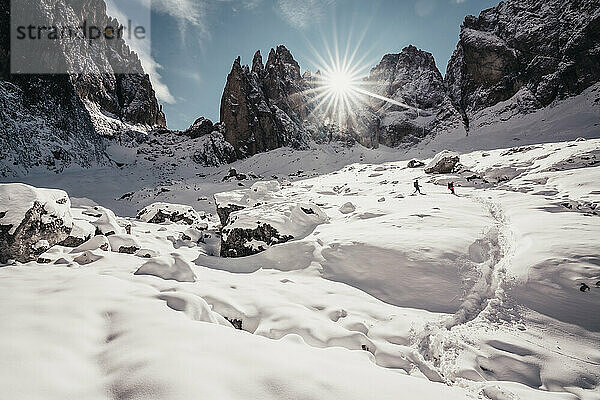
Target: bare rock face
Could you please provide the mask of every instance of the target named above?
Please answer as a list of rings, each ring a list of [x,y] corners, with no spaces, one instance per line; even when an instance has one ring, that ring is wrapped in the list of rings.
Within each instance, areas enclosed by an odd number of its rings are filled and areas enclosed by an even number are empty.
[[[300,148],[306,144],[307,134],[301,123],[306,101],[300,93],[307,88],[300,74],[300,67],[291,54],[284,46],[278,46],[276,50],[271,50],[267,63],[263,66],[260,51],[255,54],[252,67],[242,66],[239,57],[235,60],[222,96],[220,112],[220,119],[224,126],[224,138],[234,147],[239,157],[247,156],[285,146]]]
[[[230,214],[236,211],[238,211],[244,209],[245,207],[239,205],[233,204],[217,204],[217,214],[218,216],[222,226],[226,225]]]
[[[377,99],[371,99],[368,104],[379,120],[377,142],[387,146],[394,147],[404,143],[413,143],[432,133],[436,133],[448,129],[455,128],[461,124],[461,116],[452,104],[444,86],[443,78],[436,65],[432,54],[418,49],[412,45],[403,49],[401,53],[385,55],[379,64],[371,70],[368,80],[369,84],[368,90],[376,94],[415,108],[411,109]]]
[[[534,100],[531,105],[536,108],[546,106],[556,99],[581,93],[585,89],[600,80],[600,51],[600,2],[596,0],[509,0],[482,12],[479,17],[467,16],[461,27],[460,39],[448,66],[445,81],[453,102],[463,115],[466,122],[476,112],[510,98],[520,91],[527,91]]]
[[[52,189],[39,189],[23,184],[0,184],[0,263],[5,263],[11,259],[21,262],[32,261],[51,247],[65,240],[69,235],[72,229],[72,217],[70,211],[70,200],[64,191]]]
[[[331,115],[332,110],[318,109],[315,97],[319,95],[319,85],[323,85],[319,71],[314,75],[307,71],[301,76],[300,66],[286,47],[278,46],[276,50],[271,50],[264,66],[260,52],[255,54],[251,68],[241,65],[240,58],[236,59],[227,80],[221,103],[221,121],[224,126],[224,137],[236,150],[238,157],[243,157],[285,146],[301,149],[310,139],[318,142],[342,141],[352,144],[356,142],[372,148],[381,144],[392,146],[415,142],[427,135],[460,126],[462,122],[460,113],[456,110],[447,94],[442,77],[431,54],[410,46],[398,54],[389,54],[372,70],[368,81],[369,91],[419,109],[418,111],[365,96],[363,107],[354,107],[352,116]]]

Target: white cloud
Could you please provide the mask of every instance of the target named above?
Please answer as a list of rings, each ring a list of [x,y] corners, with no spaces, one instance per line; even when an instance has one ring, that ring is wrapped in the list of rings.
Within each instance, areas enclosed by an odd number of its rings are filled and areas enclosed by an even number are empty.
[[[425,17],[431,14],[435,9],[437,4],[435,0],[418,0],[415,4],[415,10],[416,14],[420,17]]]
[[[335,0],[277,0],[277,5],[280,13],[287,22],[294,27],[300,29],[305,29],[315,23],[319,22],[326,14],[328,10],[335,2]]]
[[[185,40],[186,32],[188,27],[192,26],[196,28],[202,36],[206,37],[209,33],[206,21],[207,13],[207,2],[204,0],[152,0],[152,10],[158,13],[170,16],[176,19],[178,24],[182,40]]]

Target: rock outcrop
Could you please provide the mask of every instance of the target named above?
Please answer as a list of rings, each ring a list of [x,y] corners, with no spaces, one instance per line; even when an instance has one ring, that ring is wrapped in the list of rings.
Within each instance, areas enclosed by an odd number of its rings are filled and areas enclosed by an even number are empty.
[[[451,98],[467,122],[476,112],[511,98],[521,91],[523,96],[530,97],[525,107],[533,109],[549,105],[555,99],[578,94],[600,79],[600,2],[596,0],[508,0],[481,13],[479,17],[467,16],[461,27],[460,39],[448,65],[445,81]]]
[[[207,135],[213,132],[214,128],[215,128],[211,120],[203,117],[200,117],[187,129],[182,133],[187,136],[193,139]]]
[[[392,147],[407,143],[414,143],[431,134],[458,127],[461,123],[461,116],[454,107],[446,91],[443,78],[436,65],[432,54],[419,49],[411,45],[406,47],[399,54],[387,54],[376,67],[371,70],[368,80],[368,90],[376,94],[407,105],[414,108],[408,108],[382,100],[370,98],[368,104],[370,109],[378,118],[378,132],[377,143]],[[368,135],[368,132],[358,132],[362,136]]]
[[[446,92],[443,79],[431,54],[410,46],[398,54],[389,54],[372,70],[366,83],[370,92],[409,105],[405,107],[365,96],[361,106],[354,107],[352,116],[336,115],[331,107],[319,107],[316,98],[325,91],[320,73],[312,74],[308,71],[301,75],[299,66],[285,46],[278,46],[276,50],[271,50],[267,63],[263,66],[260,51],[255,54],[252,67],[242,66],[239,56],[235,61],[228,78],[221,102],[221,121],[224,126],[224,137],[236,150],[238,156],[243,157],[285,146],[301,148],[309,141],[324,142],[333,140],[351,143],[357,142],[368,147],[376,147],[380,144],[391,146],[415,142],[427,135],[458,127],[462,123],[460,114],[455,108]]]
[[[68,196],[63,190],[47,189],[39,189],[28,185],[15,183],[16,184],[0,184],[0,264],[12,259],[21,262],[26,262],[34,260],[52,246],[59,243],[68,237],[72,229],[73,224],[70,209],[70,201]]]
[[[214,194],[215,202],[221,223],[221,243],[220,254],[224,257],[242,257],[258,253],[274,245],[284,243],[290,240],[303,238],[311,232],[318,225],[326,221],[327,217],[319,207],[313,204],[309,204],[290,202],[277,181],[260,181],[254,183],[250,188]]]
[[[246,65],[242,66],[240,56],[235,60],[222,96],[220,111],[220,119],[224,127],[224,137],[233,147],[239,156],[247,156],[285,146],[299,148],[306,145],[308,138],[308,131],[302,122],[307,113],[307,100],[302,93],[309,87],[300,75],[300,67],[285,46],[278,46],[276,50],[271,49],[267,62],[264,66],[260,52],[256,52],[251,69]]]
[[[259,223],[255,228],[237,228],[224,230],[224,236],[222,237],[220,253],[221,257],[242,257],[252,255],[264,251],[269,247],[276,244],[284,243],[294,238],[294,236],[282,234],[276,229],[268,223]]]
[[[140,210],[136,217],[137,219],[148,223],[159,224],[167,222],[177,223],[189,225],[205,225],[206,216],[199,213],[190,206],[160,202],[156,202]]]
[[[459,156],[457,153],[446,150],[439,153],[425,166],[424,171],[430,174],[438,174],[451,173],[456,167],[460,160]]]

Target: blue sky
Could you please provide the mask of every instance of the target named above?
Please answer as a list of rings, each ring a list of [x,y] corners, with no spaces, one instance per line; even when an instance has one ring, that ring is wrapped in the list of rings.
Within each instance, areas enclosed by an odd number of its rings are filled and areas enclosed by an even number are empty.
[[[397,53],[409,43],[434,54],[438,68],[444,74],[449,59],[458,39],[460,25],[466,14],[478,15],[480,11],[498,4],[496,0],[237,0],[152,0],[152,59],[155,63],[151,75],[170,128],[184,129],[201,115],[218,122],[220,99],[227,75],[235,58],[240,55],[244,64],[251,63],[254,52],[260,48],[265,62],[269,49],[283,43],[299,62],[302,70],[315,70],[315,61],[336,43],[342,48],[349,44],[351,49],[357,48],[357,58],[362,59],[361,66],[366,67],[365,74],[387,53]]]

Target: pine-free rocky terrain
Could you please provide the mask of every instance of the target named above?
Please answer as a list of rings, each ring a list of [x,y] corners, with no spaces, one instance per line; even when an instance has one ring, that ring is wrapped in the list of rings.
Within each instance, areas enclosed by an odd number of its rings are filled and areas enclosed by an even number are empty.
[[[509,0],[464,21],[459,42],[444,77],[438,70],[432,55],[412,46],[383,58],[368,77],[376,93],[419,108],[420,113],[373,101],[357,111],[357,126],[346,130],[314,114],[307,97],[315,76],[304,72],[284,45],[272,50],[265,64],[259,52],[249,67],[235,60],[223,93],[219,123],[200,117],[185,131],[169,130],[147,75],[105,75],[102,79],[8,74],[8,35],[0,30],[0,252],[0,397],[16,399],[379,399],[600,400],[600,130],[599,5],[597,0]],[[8,21],[8,2],[1,2],[0,21]],[[66,109],[49,107],[61,95]],[[446,187],[454,181],[455,195]]]

